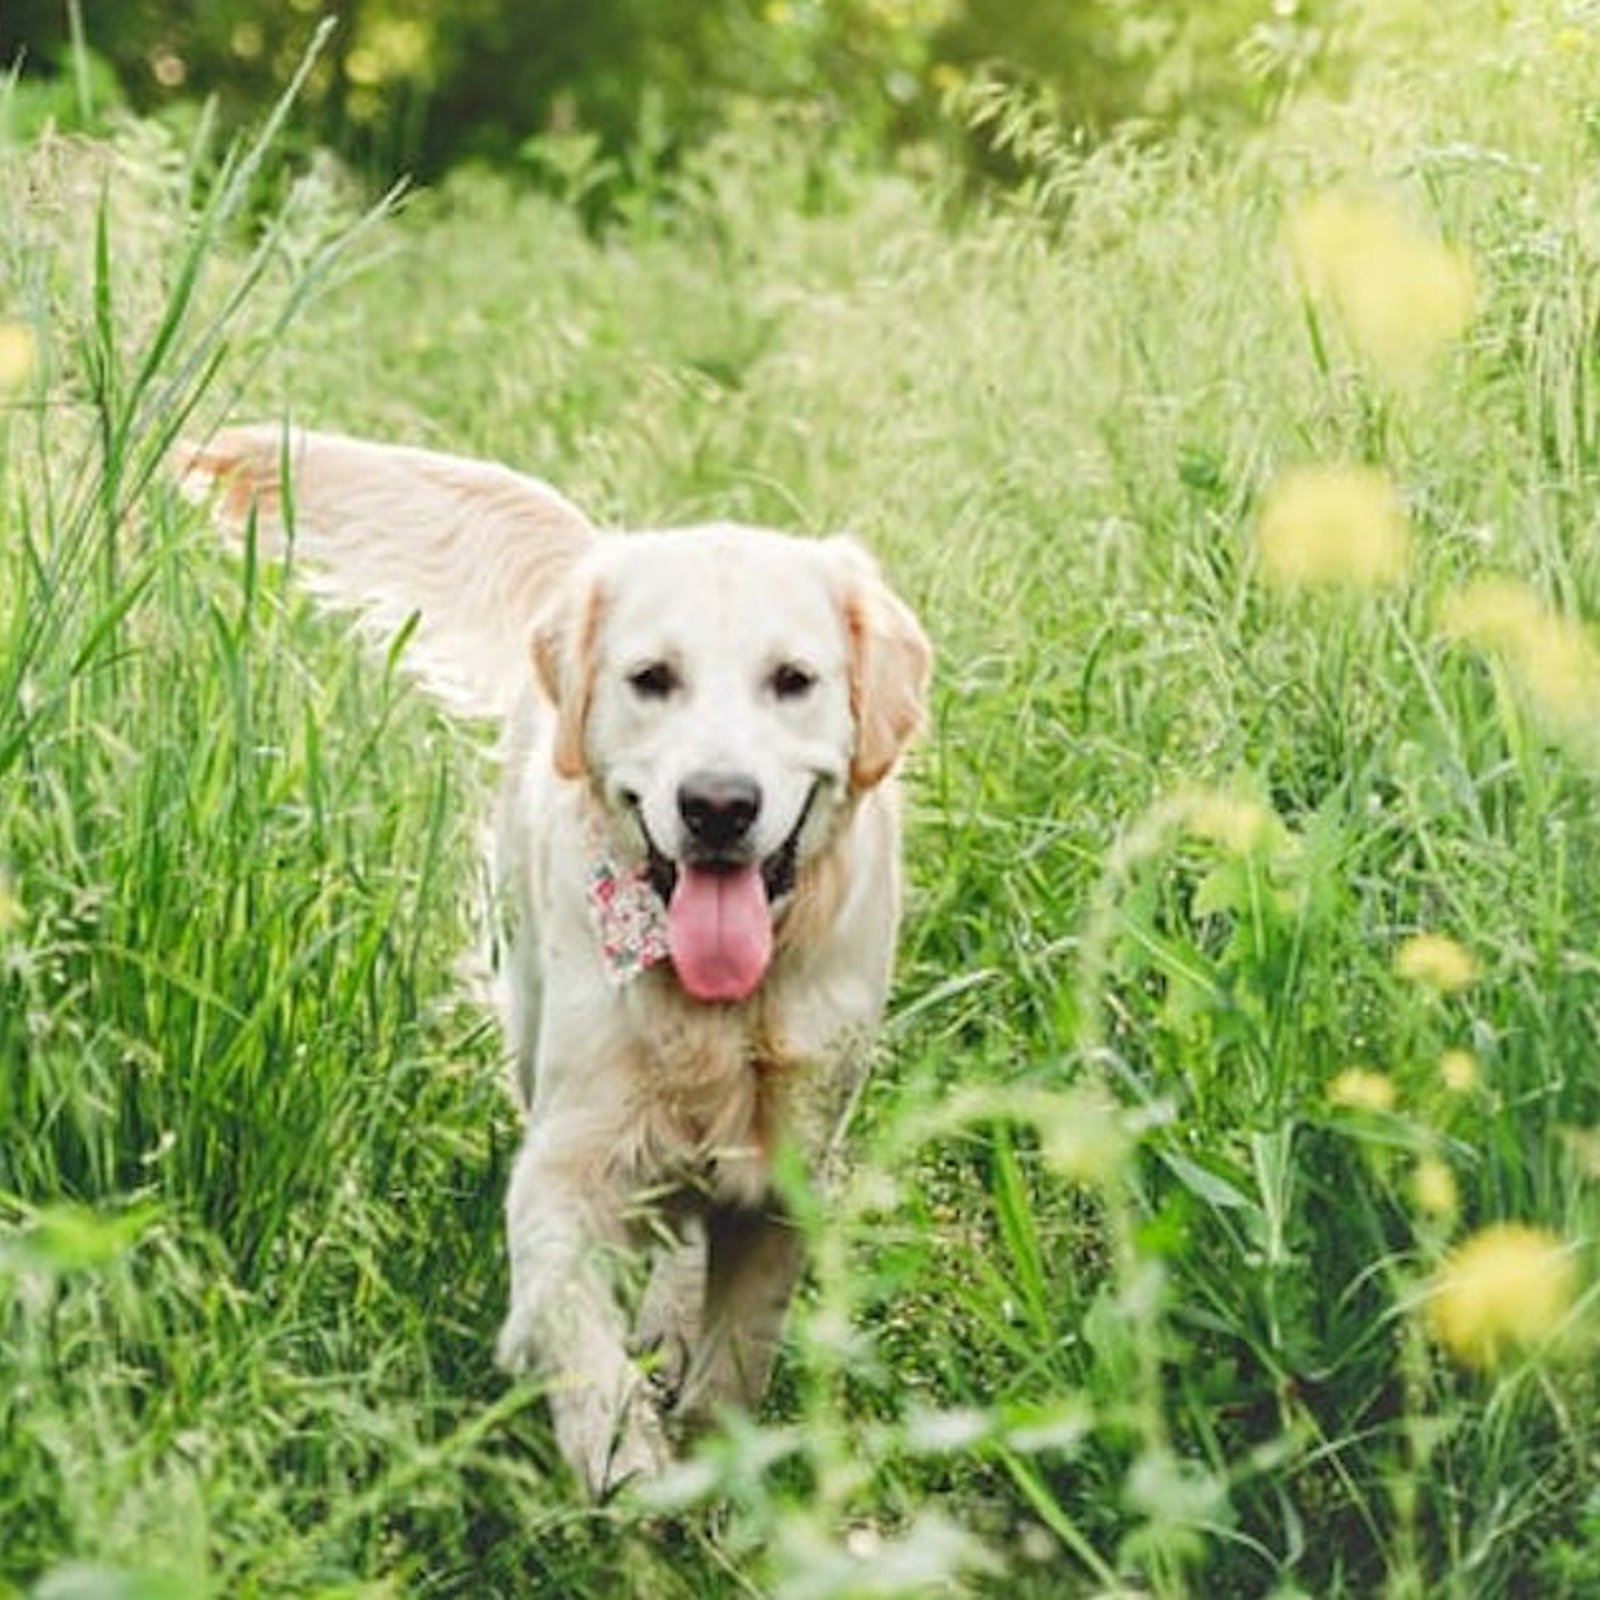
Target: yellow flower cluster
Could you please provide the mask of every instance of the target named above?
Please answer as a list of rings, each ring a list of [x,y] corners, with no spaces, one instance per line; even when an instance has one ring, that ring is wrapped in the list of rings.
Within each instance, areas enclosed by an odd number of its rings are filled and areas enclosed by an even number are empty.
[[[1307,202],[1290,219],[1287,231],[1288,251],[1298,280],[1311,297],[1333,309],[1360,355],[1384,376],[1401,381],[1413,379],[1471,320],[1477,301],[1476,277],[1466,256],[1422,230],[1397,206],[1375,198],[1330,193]]]
[[[0,321],[0,393],[20,389],[27,384],[35,369],[37,358],[36,340],[32,330],[27,324],[17,321]]]
[[[1284,830],[1276,815],[1258,802],[1215,791],[1200,791],[1190,797],[1184,821],[1190,835],[1234,854],[1247,855],[1261,845],[1280,840]]]
[[[1471,1236],[1446,1259],[1432,1283],[1426,1308],[1427,1322],[1434,1336],[1459,1363],[1474,1368],[1492,1368],[1514,1351],[1532,1346],[1551,1337],[1572,1307],[1577,1272],[1569,1249],[1547,1230],[1519,1224],[1495,1224]]]
[[[1447,1221],[1455,1216],[1459,1207],[1459,1195],[1455,1177],[1448,1165],[1434,1157],[1426,1157],[1418,1161],[1413,1174],[1413,1193],[1418,1209],[1428,1216]]]
[[[1267,493],[1257,527],[1257,546],[1264,578],[1280,587],[1380,588],[1399,584],[1406,572],[1410,542],[1408,520],[1401,499],[1387,476],[1373,469],[1356,466],[1307,466],[1286,471]]]
[[[1443,994],[1458,992],[1473,983],[1479,975],[1478,963],[1470,951],[1450,937],[1438,934],[1419,934],[1408,939],[1401,945],[1394,958],[1394,970],[1401,977]]]
[[[1440,1078],[1446,1089],[1456,1094],[1469,1094],[1479,1085],[1480,1073],[1477,1060],[1468,1050],[1455,1049],[1446,1052],[1440,1060],[1439,1068]]]
[[[1538,713],[1560,731],[1593,733],[1600,708],[1600,651],[1579,623],[1552,610],[1525,584],[1502,578],[1479,578],[1457,591],[1446,602],[1442,620],[1446,634],[1499,656]]]
[[[1328,1092],[1330,1101],[1335,1105],[1348,1109],[1379,1113],[1393,1110],[1396,1103],[1396,1090],[1393,1080],[1387,1075],[1353,1065],[1339,1073],[1330,1083]]]

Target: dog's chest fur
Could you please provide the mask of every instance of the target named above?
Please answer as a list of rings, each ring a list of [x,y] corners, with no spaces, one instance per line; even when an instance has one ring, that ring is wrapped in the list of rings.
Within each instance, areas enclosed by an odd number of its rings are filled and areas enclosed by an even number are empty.
[[[772,1156],[786,1139],[796,1139],[810,1154],[830,1136],[858,1076],[847,1063],[857,1052],[835,1037],[821,1050],[799,1048],[794,1030],[785,1026],[783,990],[779,986],[748,1006],[706,1007],[673,992],[650,1001],[648,1034],[641,1030],[629,1064],[629,1091],[636,1135],[625,1157],[638,1186],[686,1181],[703,1187],[719,1202],[748,1206],[760,1203],[769,1191]],[[672,981],[660,973],[663,988]]]

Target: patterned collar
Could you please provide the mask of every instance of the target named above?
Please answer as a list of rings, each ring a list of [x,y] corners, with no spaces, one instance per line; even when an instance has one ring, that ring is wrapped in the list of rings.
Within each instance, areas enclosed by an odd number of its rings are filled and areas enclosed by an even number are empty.
[[[670,961],[666,910],[643,866],[620,866],[615,858],[613,841],[603,812],[597,805],[589,814],[585,871],[585,896],[598,941],[606,974],[614,987],[623,987],[647,970]]]

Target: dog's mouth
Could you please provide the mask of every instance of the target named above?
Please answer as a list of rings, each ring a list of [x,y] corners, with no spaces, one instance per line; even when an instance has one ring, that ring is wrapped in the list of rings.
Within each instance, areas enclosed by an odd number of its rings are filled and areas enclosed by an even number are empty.
[[[647,827],[638,805],[634,802],[633,809],[647,851],[646,872],[650,884],[664,904],[670,906],[683,869],[727,875],[744,872],[752,865],[746,858],[731,854],[709,854],[689,856],[681,863],[660,850]],[[760,880],[769,906],[775,906],[794,890],[797,879],[798,855],[801,836],[812,809],[819,785],[814,785],[809,792],[792,829],[779,848],[759,862]]]
[[[813,786],[791,831],[777,850],[759,861],[733,853],[696,853],[675,861],[657,846],[636,803],[634,809],[647,850],[646,877],[665,907],[668,947],[675,973],[686,991],[697,1000],[729,1002],[747,999],[761,983],[773,957],[773,911],[795,887],[800,839],[818,789]]]

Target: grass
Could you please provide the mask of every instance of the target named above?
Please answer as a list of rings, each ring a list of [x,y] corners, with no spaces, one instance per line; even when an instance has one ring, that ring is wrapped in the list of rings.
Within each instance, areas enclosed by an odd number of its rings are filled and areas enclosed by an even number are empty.
[[[1592,647],[1581,621],[1600,609],[1592,148],[1600,37],[1543,6],[1364,23],[1346,98],[1288,104],[1268,135],[1225,158],[1125,142],[1088,154],[1031,136],[1032,183],[1011,202],[961,209],[933,179],[850,170],[805,126],[735,130],[683,179],[674,213],[597,243],[560,207],[472,175],[371,219],[321,166],[289,185],[264,149],[226,169],[148,124],[99,147],[43,143],[6,150],[0,316],[31,329],[39,359],[0,409],[0,1585],[45,1595],[905,1594],[958,1586],[1023,1595],[1587,1595],[1600,1581],[1593,1269],[1600,987]],[[540,472],[610,523],[642,525],[722,514],[868,538],[921,609],[942,651],[933,728],[912,769],[911,904],[893,1013],[840,1195],[806,1210],[816,1263],[767,1414],[731,1428],[653,1504],[583,1508],[556,1462],[537,1394],[505,1387],[487,1358],[504,1291],[498,1211],[515,1125],[498,1083],[498,1041],[461,980],[482,762],[474,745],[260,563],[226,554],[155,470],[178,427],[286,410],[302,421],[500,456]],[[1284,268],[1284,223],[1306,197],[1376,189],[1471,257],[1480,288],[1472,324],[1401,383],[1372,370],[1335,308],[1299,296]],[[1287,593],[1264,580],[1253,542],[1262,499],[1290,465],[1375,466],[1401,490],[1414,545],[1399,587]],[[1576,1301],[1548,1342],[1481,1372],[1453,1361],[1426,1303],[1450,1248],[1497,1220],[1548,1228],[1577,1261]],[[1515,577],[1547,608],[1530,627],[1451,628],[1451,596],[1483,573]],[[1438,991],[1395,966],[1416,933],[1447,934],[1474,957],[1474,981]],[[1454,1208],[1419,1200],[1420,1165],[1449,1169]],[[1470,1051],[1477,1082],[1452,1089],[1438,1070],[1446,1051]],[[1352,1065],[1389,1085],[1360,1105]]]

